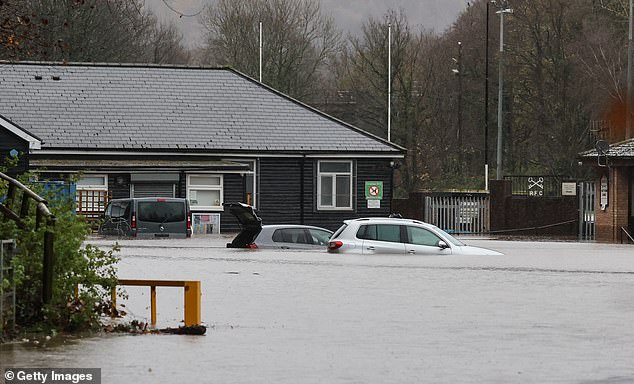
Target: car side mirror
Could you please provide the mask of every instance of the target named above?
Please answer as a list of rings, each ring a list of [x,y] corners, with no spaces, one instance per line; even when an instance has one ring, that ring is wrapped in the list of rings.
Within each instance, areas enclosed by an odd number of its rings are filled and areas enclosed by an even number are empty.
[[[445,241],[441,240],[439,240],[437,244],[437,245],[440,249],[444,249],[449,248],[449,246]]]

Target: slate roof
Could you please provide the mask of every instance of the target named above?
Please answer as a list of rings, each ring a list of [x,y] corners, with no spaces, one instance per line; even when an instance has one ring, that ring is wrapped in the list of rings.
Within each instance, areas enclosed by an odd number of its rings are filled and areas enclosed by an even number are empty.
[[[0,63],[0,113],[21,127],[42,139],[42,149],[85,150],[221,151],[294,152],[366,152],[399,155],[403,152],[402,148],[315,110],[231,69],[215,68],[174,67],[141,65],[20,63]]]
[[[614,158],[634,158],[634,138],[619,143],[611,144],[608,151],[607,156]],[[592,158],[596,158],[598,155],[597,149],[593,149],[579,154],[580,157],[585,159]]]

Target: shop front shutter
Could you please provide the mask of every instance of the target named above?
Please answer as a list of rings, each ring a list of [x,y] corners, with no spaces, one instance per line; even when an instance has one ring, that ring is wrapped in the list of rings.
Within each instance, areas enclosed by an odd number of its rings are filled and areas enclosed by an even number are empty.
[[[136,183],[132,185],[132,197],[138,198],[147,197],[175,197],[175,183]]]

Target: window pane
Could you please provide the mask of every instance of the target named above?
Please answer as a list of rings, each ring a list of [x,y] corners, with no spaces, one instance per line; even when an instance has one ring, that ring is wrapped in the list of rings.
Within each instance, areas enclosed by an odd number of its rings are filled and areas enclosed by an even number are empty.
[[[83,176],[77,183],[77,185],[81,186],[82,185],[105,185],[105,177],[103,176]]]
[[[219,186],[220,184],[220,177],[218,176],[190,176],[190,185],[207,186]]]
[[[192,189],[190,192],[190,203],[192,207],[199,206],[220,206],[220,191],[204,190],[196,190]]]
[[[185,204],[181,202],[138,202],[138,220],[141,221],[161,223],[185,221]]]
[[[435,235],[431,232],[425,229],[417,227],[408,226],[407,228],[409,243],[418,245],[435,246],[440,239]]]
[[[377,240],[381,241],[394,242],[400,242],[400,225],[380,224],[377,227]]]
[[[320,162],[320,172],[343,173],[350,173],[350,170],[351,166],[350,162]]]
[[[351,205],[350,180],[350,176],[346,176],[338,175],[336,178],[336,190],[337,194],[336,199],[336,207],[350,207]]]
[[[321,206],[332,206],[333,204],[332,178],[331,176],[321,176],[321,192],[320,190],[321,198]]]
[[[310,244],[306,236],[304,229],[298,228],[288,228],[286,229],[280,229],[276,230],[272,238],[276,242],[296,243],[303,244]]]
[[[375,240],[377,239],[376,230],[376,225],[364,225],[359,228],[359,229],[356,236],[360,239],[371,240]]]
[[[312,238],[312,242],[313,244],[322,245],[327,245],[329,241],[331,234],[331,233],[326,231],[314,229],[308,229],[309,232]]]

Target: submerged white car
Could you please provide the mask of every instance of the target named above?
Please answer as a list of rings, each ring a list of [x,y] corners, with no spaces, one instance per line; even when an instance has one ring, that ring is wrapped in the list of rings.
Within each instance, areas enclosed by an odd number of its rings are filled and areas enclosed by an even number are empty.
[[[445,255],[504,255],[496,251],[478,247],[468,246],[434,225],[415,220],[396,218],[362,218],[360,219],[348,220],[334,233],[329,242],[328,251],[332,253],[377,254]]]

